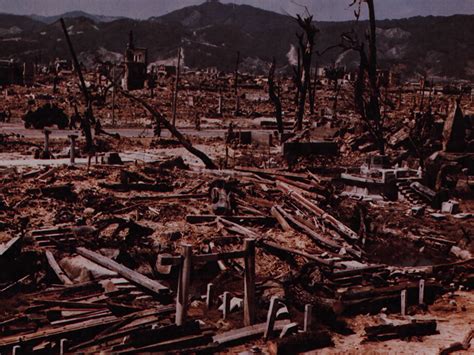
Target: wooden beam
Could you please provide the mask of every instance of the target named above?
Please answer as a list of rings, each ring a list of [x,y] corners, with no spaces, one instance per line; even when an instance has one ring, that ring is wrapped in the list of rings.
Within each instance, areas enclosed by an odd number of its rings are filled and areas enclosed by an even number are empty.
[[[242,222],[257,223],[266,225],[275,224],[275,218],[268,216],[261,216],[243,215],[241,216],[226,216],[225,219],[231,221],[235,223]],[[213,215],[186,215],[186,221],[193,224],[198,223],[212,222],[218,219],[221,216]]]
[[[249,229],[231,221],[225,218],[219,216],[218,221],[220,222],[226,226],[229,227],[233,227],[234,230],[240,234],[252,239],[260,239],[260,236],[256,233]]]
[[[323,259],[311,254],[296,249],[285,247],[274,242],[270,241],[261,241],[260,245],[267,248],[274,249],[288,253],[302,256],[319,264],[323,266],[332,267],[334,263],[333,261]]]
[[[360,239],[357,233],[356,233],[348,227],[331,215],[327,213],[322,209],[304,197],[293,189],[287,184],[283,182],[277,181],[277,186],[280,190],[299,203],[304,207],[315,214],[326,222],[330,225],[336,230],[351,240],[356,241]]]
[[[252,339],[260,337],[264,334],[266,327],[266,323],[262,323],[238,329],[231,330],[227,332],[216,335],[213,337],[213,341],[221,345],[233,344],[242,343]],[[291,322],[288,320],[276,321],[273,328],[274,331],[281,331],[285,325],[289,324]]]
[[[72,285],[73,283],[70,279],[63,271],[55,259],[53,255],[50,251],[46,251],[45,254],[49,265],[57,277],[63,284],[68,285]]]
[[[9,240],[7,243],[0,245],[0,257],[2,257],[6,255],[9,251],[9,250],[13,250],[16,244],[20,241],[21,237],[17,236],[19,237],[15,237]]]
[[[157,281],[149,278],[114,261],[100,254],[94,252],[82,247],[78,247],[80,248],[76,248],[77,253],[82,256],[104,267],[116,272],[127,280],[136,284],[154,293],[161,295],[169,293],[170,290],[168,288]]]
[[[223,260],[236,259],[243,258],[247,255],[245,250],[242,251],[237,251],[227,252],[217,253],[207,254],[193,255],[193,261],[198,262],[207,262]]]
[[[338,253],[342,248],[343,246],[327,238],[322,236],[313,230],[308,227],[307,225],[302,223],[294,217],[282,209],[279,209],[279,212],[288,220],[312,238],[315,242],[323,247],[327,248],[334,252]],[[357,256],[360,257],[360,255]]]
[[[276,219],[284,231],[287,232],[291,231],[292,229],[291,227],[281,213],[274,207],[271,208],[271,213],[274,218],[276,218]]]
[[[56,328],[47,328],[33,333],[9,336],[0,338],[0,349],[8,346],[12,346],[21,342],[23,344],[28,344],[34,342],[40,342],[52,337],[66,337],[73,334],[93,329],[110,325],[120,321],[121,320],[114,316],[110,316],[99,319],[95,319]]]

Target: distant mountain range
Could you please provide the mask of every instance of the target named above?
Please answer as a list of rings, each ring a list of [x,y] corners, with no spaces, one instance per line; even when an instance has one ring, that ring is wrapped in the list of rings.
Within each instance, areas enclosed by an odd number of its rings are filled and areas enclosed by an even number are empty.
[[[51,16],[44,16],[34,15],[28,16],[31,18],[40,22],[47,24],[51,24],[59,20],[61,17],[67,19],[73,18],[77,18],[81,17],[90,19],[93,21],[98,23],[103,22],[112,22],[123,17],[112,17],[99,15],[95,15],[91,14],[81,11],[74,11],[72,12],[68,12],[61,15]]]
[[[288,16],[244,5],[222,4],[218,2],[207,2],[202,5],[187,7],[160,17],[151,17],[147,20],[138,20],[91,15],[83,12],[75,12],[64,14],[70,35],[81,60],[87,65],[91,65],[96,61],[105,60],[120,61],[128,40],[128,31],[133,30],[137,46],[148,48],[150,61],[167,63],[174,59],[179,47],[184,48],[184,64],[191,68],[216,67],[221,70],[234,70],[237,50],[241,52],[242,70],[262,72],[268,70],[268,63],[275,57],[280,68],[287,69],[292,58],[291,47],[297,45],[296,34],[299,30],[295,20]],[[377,25],[379,58],[381,67],[394,67],[408,78],[423,75],[436,79],[449,78],[474,80],[474,15],[457,15],[449,17],[416,17],[407,19],[378,21]],[[70,58],[58,20],[61,16],[47,17],[0,14],[0,56],[10,58],[38,58],[43,62],[59,58]],[[319,51],[339,42],[341,33],[354,29],[362,35],[368,22],[318,22],[319,33],[316,46]],[[334,50],[321,57],[314,55],[319,65],[329,65],[336,62],[349,67],[356,67],[358,60],[356,53],[342,53],[338,50]]]

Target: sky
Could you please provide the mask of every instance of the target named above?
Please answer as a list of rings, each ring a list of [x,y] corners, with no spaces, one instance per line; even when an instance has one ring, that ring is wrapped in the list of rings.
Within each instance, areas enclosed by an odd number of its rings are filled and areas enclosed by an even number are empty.
[[[202,3],[205,0],[0,0],[0,12],[28,15],[32,14],[48,16],[61,14],[70,11],[80,10],[94,14],[113,16],[121,16],[144,19],[154,16],[159,16],[177,9],[188,6]],[[474,14],[474,0],[375,0],[377,18],[381,19],[431,15],[438,16],[446,16],[456,14]],[[317,20],[326,21],[340,21],[353,19],[353,8],[348,7],[351,0],[222,0],[226,3],[246,4],[281,13],[288,13],[292,15],[305,11],[303,5],[307,7]]]

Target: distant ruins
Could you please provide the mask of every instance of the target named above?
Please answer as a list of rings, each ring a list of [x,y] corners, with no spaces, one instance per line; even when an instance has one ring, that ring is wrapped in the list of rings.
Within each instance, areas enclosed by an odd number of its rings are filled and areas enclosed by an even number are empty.
[[[145,82],[147,78],[147,67],[148,61],[146,48],[141,48],[135,47],[133,35],[131,30],[129,34],[129,39],[125,53],[125,73],[123,81],[123,89],[130,91],[143,89],[145,86]]]

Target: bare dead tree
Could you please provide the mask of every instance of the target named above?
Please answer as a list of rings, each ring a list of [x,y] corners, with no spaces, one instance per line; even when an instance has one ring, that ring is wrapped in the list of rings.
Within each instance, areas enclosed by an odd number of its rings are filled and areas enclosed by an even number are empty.
[[[333,83],[334,98],[333,107],[333,117],[336,117],[337,115],[338,97],[340,92],[341,86],[338,81],[344,77],[344,68],[333,66],[335,67],[325,69],[325,74],[329,81]]]
[[[275,108],[275,114],[277,123],[278,131],[281,136],[284,132],[284,128],[282,114],[282,106],[280,97],[277,86],[275,85],[274,76],[275,76],[276,62],[275,58],[273,58],[272,64],[269,71],[268,80],[269,92],[269,96]]]
[[[354,89],[354,93],[355,107],[374,139],[380,154],[385,154],[384,121],[384,115],[381,114],[380,93],[377,72],[376,25],[374,0],[353,0],[351,6],[358,5],[358,9],[354,11],[357,21],[360,16],[362,4],[366,2],[369,13],[369,28],[366,37],[367,42],[359,40],[355,32],[347,33],[342,36],[344,49],[352,49],[358,52],[360,57],[360,62],[358,74]],[[368,50],[365,48],[368,44]]]
[[[300,76],[299,97],[296,121],[296,130],[302,130],[305,111],[305,107],[307,95],[311,82],[311,70],[312,58],[316,35],[319,31],[313,23],[313,16],[309,15],[304,18],[297,14],[297,23],[303,31],[301,34],[297,34],[299,46],[299,49],[301,53],[302,72]]]
[[[117,90],[124,96],[133,101],[140,104],[156,119],[159,124],[163,124],[164,127],[169,130],[172,135],[179,141],[184,148],[201,160],[208,169],[218,169],[218,166],[214,163],[212,159],[199,149],[195,148],[192,144],[166,117],[166,116],[154,108],[144,100],[131,94],[116,86]]]

